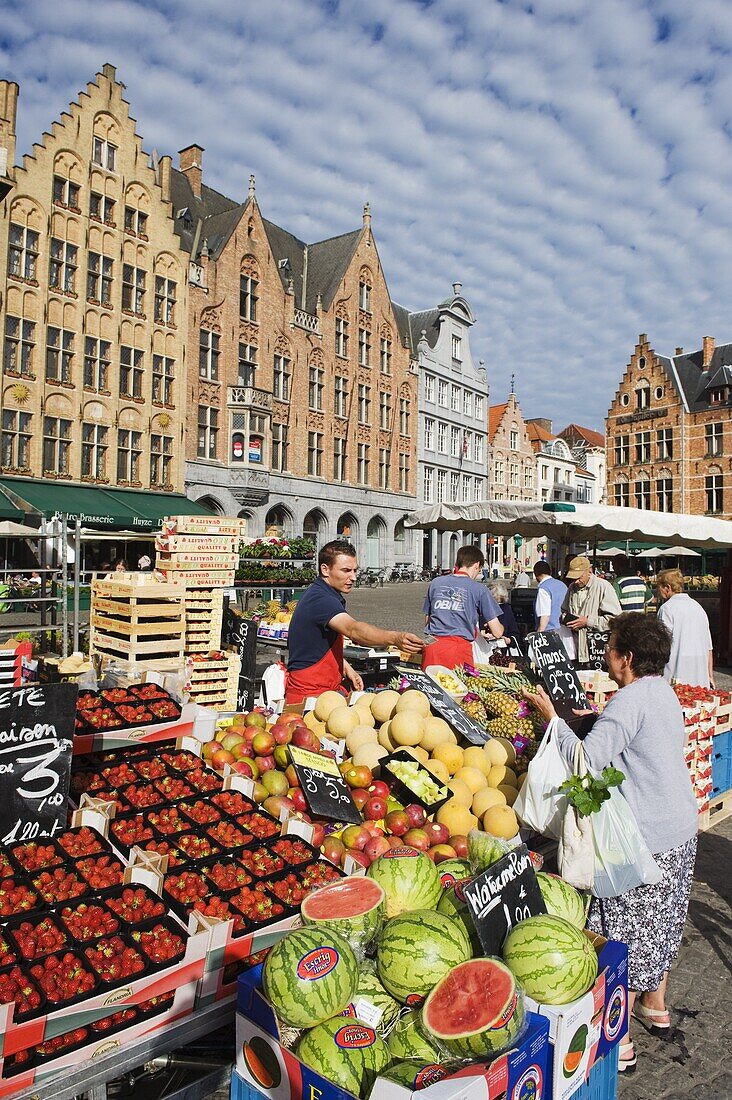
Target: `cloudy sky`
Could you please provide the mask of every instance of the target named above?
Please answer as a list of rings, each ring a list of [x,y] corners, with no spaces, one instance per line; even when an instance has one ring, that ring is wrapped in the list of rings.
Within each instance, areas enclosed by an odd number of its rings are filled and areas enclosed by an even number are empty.
[[[0,73],[20,82],[19,152],[25,152],[106,60],[117,66],[146,149],[172,153],[194,141],[205,146],[205,182],[240,200],[253,171],[263,213],[308,242],[355,229],[367,198],[392,298],[415,310],[433,306],[460,280],[477,316],[472,350],[486,361],[493,402],[505,399],[512,372],[525,414],[553,416],[557,429],[572,420],[598,427],[641,330],[659,351],[699,348],[704,334],[732,341],[732,203],[732,3],[724,0],[219,0],[4,0],[0,42]]]

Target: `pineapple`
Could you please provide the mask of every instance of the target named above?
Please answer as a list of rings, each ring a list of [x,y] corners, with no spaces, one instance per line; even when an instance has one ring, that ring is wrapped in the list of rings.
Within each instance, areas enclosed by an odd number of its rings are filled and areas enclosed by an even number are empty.
[[[263,617],[267,623],[273,623],[277,621],[277,616],[281,608],[279,600],[268,600],[263,616]]]
[[[504,737],[511,740],[521,732],[520,727],[520,720],[510,717],[504,716],[488,721],[485,728],[488,734],[492,737]]]
[[[475,699],[468,701],[461,701],[460,705],[462,710],[481,726],[485,726],[488,721],[487,713],[481,699]]]
[[[505,692],[494,690],[485,694],[483,698],[488,713],[497,717],[504,718],[515,718],[518,714],[520,705],[519,701]]]

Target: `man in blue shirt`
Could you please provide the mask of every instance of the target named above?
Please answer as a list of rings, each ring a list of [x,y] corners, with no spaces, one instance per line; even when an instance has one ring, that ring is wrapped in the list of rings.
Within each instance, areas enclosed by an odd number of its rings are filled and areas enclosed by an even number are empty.
[[[484,556],[478,547],[468,545],[458,549],[454,573],[436,578],[430,583],[424,604],[426,631],[435,640],[423,650],[422,668],[432,665],[442,665],[449,668],[473,663],[472,644],[479,631],[486,629],[495,639],[504,635],[504,629],[500,619],[500,608],[485,587],[476,580],[484,565]]]
[[[562,604],[567,592],[567,586],[560,580],[552,577],[551,570],[548,564],[544,559],[535,564],[533,571],[538,584],[537,594],[535,604],[535,618],[537,632],[559,631]]]

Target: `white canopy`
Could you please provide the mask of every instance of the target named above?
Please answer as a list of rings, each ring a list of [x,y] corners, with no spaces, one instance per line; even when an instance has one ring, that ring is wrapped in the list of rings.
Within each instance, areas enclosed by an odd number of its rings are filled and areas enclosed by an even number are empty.
[[[636,556],[643,558],[680,557],[700,557],[701,555],[696,551],[690,548],[682,546],[670,546],[672,547],[660,548],[656,547],[649,550],[640,551]]]
[[[4,520],[0,522],[0,538],[38,538],[42,536],[38,529],[8,520]]]
[[[410,514],[405,522],[408,527],[500,535],[547,538],[566,543],[595,539],[619,541],[632,540],[715,550],[732,549],[732,522],[703,516],[667,513],[639,509],[587,504],[548,504],[489,499],[470,504],[460,505],[441,503]]]

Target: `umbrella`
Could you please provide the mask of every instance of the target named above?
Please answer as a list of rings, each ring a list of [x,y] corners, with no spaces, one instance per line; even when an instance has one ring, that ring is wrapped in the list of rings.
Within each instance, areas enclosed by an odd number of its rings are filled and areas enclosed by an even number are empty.
[[[698,552],[690,548],[682,546],[671,546],[673,547],[661,548],[657,547],[647,551],[641,551],[637,556],[643,558],[654,558],[679,556],[688,557],[702,557]]]
[[[0,537],[5,538],[23,538],[40,537],[40,533],[37,529],[8,520],[0,521]]]
[[[613,546],[603,550],[597,551],[594,555],[595,557],[604,558],[612,558],[616,556],[625,554],[625,549],[619,547]]]

